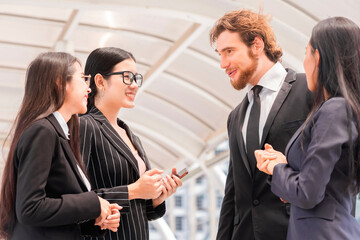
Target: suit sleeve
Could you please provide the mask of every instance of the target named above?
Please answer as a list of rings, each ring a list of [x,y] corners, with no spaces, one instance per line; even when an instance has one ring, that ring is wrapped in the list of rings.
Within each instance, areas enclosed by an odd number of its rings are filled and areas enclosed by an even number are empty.
[[[234,224],[235,210],[235,204],[234,197],[235,195],[233,178],[232,159],[230,158],[228,173],[225,186],[225,192],[221,208],[218,231],[216,239],[219,240],[230,240],[232,236]],[[229,131],[229,129],[230,119],[231,115],[229,117],[227,127]]]
[[[153,207],[153,203],[151,199],[147,199],[149,200],[146,200],[146,209],[147,219],[150,221],[155,220],[162,217],[165,214],[166,210],[166,206],[165,201],[155,208]]]
[[[47,227],[78,223],[79,222],[94,219],[100,215],[100,204],[97,195],[93,192],[88,192],[73,194],[64,194],[58,197],[50,197],[46,195],[47,180],[52,166],[52,162],[57,156],[56,152],[59,150],[58,136],[54,131],[40,124],[34,124],[25,130],[17,145],[15,163],[17,174],[15,211],[19,222],[27,225]]]
[[[85,167],[89,176],[95,175],[89,172],[89,165],[94,163],[94,161],[97,157],[93,146],[96,145],[96,140],[95,136],[99,136],[99,130],[95,122],[90,120],[86,117],[80,117],[80,126],[81,152]],[[112,188],[105,188],[95,189],[98,187],[94,184],[93,179],[91,179],[92,189],[97,193],[99,197],[105,199],[111,203],[116,203],[124,208],[121,211],[121,213],[128,213],[130,210],[130,205],[128,191],[128,185],[117,186]]]
[[[102,229],[98,226],[95,226],[95,220],[91,220],[80,224],[81,234],[84,237],[101,237],[105,235],[106,231],[107,230],[100,230]]]
[[[235,212],[235,204],[234,199],[235,191],[234,193],[233,173],[231,160],[230,159],[229,171],[227,177],[225,188],[225,192],[221,208],[218,231],[216,239],[219,240],[224,240],[231,239],[233,231]]]
[[[273,176],[271,182],[271,188],[274,193],[285,200],[298,207],[305,209],[310,209],[314,207],[324,199],[326,187],[330,180],[331,175],[334,170],[335,165],[341,158],[343,147],[347,145],[349,141],[348,126],[349,122],[347,116],[345,104],[341,101],[333,102],[324,103],[317,113],[318,117],[315,119],[314,124],[311,129],[311,137],[305,156],[306,156],[301,165],[300,171],[295,171],[287,164],[279,164],[274,169]],[[357,135],[353,121],[352,126],[353,132],[352,137],[356,139]]]

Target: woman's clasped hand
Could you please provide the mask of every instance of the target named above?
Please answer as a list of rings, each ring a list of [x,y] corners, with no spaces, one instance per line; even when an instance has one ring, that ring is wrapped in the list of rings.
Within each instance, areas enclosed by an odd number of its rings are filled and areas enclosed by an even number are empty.
[[[271,175],[273,174],[273,170],[276,165],[282,163],[287,163],[286,157],[280,152],[273,149],[273,147],[269,144],[265,144],[265,149],[263,150],[257,150],[255,151],[255,155],[257,162],[257,168],[261,171],[267,174]]]
[[[119,226],[121,214],[120,213],[120,209],[121,211],[122,207],[115,203],[111,204],[106,200],[100,197],[98,197],[100,202],[101,209],[101,213],[99,217],[95,219],[95,225],[100,226],[102,230],[107,229],[112,230],[110,231],[116,232]]]

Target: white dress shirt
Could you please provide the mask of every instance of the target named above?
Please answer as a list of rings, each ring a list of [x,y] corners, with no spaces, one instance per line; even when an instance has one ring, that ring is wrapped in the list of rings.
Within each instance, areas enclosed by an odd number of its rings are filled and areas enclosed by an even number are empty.
[[[259,95],[261,103],[259,125],[259,140],[261,141],[264,126],[273,104],[284,81],[287,73],[284,67],[278,62],[268,71],[267,71],[259,81],[257,85],[259,85],[263,87]],[[253,91],[251,91],[253,85],[249,84],[246,87],[249,104],[247,108],[244,120],[242,131],[245,145],[246,145],[246,135],[250,111],[252,107],[253,103]]]
[[[56,111],[52,113],[60,125],[67,139],[70,140],[69,135],[69,129],[67,124],[62,115],[57,111]],[[78,164],[76,164],[80,174],[89,192],[91,189],[91,185],[87,178],[86,177],[84,173]]]

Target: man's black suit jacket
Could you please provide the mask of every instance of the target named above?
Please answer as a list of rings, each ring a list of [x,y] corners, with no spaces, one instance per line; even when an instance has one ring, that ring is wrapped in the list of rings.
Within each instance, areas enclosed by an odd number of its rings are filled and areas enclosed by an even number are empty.
[[[221,209],[217,239],[221,240],[234,239],[251,239],[277,240],[286,239],[287,230],[289,215],[289,206],[281,201],[278,197],[273,194],[267,181],[269,176],[261,172],[256,168],[255,172],[252,172],[247,158],[242,132],[242,128],[245,114],[248,104],[248,99],[246,96],[243,101],[230,114],[228,120],[228,131],[230,151],[230,161],[228,174],[225,189],[225,194]],[[288,73],[271,109],[265,124],[261,141],[262,148],[265,143],[269,143],[277,150],[284,152],[287,144],[291,137],[306,118],[312,104],[312,95],[307,86],[305,74],[296,74],[294,71],[287,69]]]

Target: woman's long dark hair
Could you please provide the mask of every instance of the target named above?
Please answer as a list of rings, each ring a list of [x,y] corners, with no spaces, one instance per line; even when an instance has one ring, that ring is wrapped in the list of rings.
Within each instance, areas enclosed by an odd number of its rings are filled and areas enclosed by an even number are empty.
[[[315,112],[325,99],[324,88],[330,97],[340,96],[344,98],[349,108],[348,115],[349,119],[354,118],[356,122],[356,126],[358,133],[358,139],[357,143],[350,143],[350,167],[351,177],[356,179],[357,189],[357,193],[360,189],[360,98],[360,27],[347,18],[341,17],[332,17],[324,20],[320,22],[313,28],[310,43],[313,51],[318,50],[320,56],[318,80],[316,90],[314,94],[315,101],[314,106],[306,121],[307,124]],[[351,137],[351,128],[349,123],[349,133]],[[356,150],[355,155],[352,153]]]
[[[25,129],[36,120],[46,116],[57,110],[63,105],[65,98],[66,82],[70,81],[75,70],[74,65],[78,60],[69,54],[57,52],[58,53],[51,52],[41,54],[34,60],[32,61],[27,70],[24,97],[18,113],[15,119],[12,129],[6,139],[11,139],[10,147],[3,173],[0,201],[0,239],[9,239],[12,233],[15,222],[15,206],[14,206],[16,195],[16,173],[14,167],[14,156],[16,147],[19,140]],[[68,123],[71,137],[70,144],[72,150],[80,166],[82,166],[80,150],[79,126],[77,115],[73,115]]]
[[[85,67],[85,73],[86,75],[90,74],[91,76],[90,84],[91,92],[88,98],[88,108],[87,106],[88,111],[94,106],[95,102],[95,97],[98,91],[94,79],[96,74],[101,74],[107,80],[106,74],[111,73],[115,65],[125,60],[130,59],[136,61],[134,57],[131,53],[119,48],[111,47],[105,47],[103,48],[98,48],[91,52],[87,59]]]

